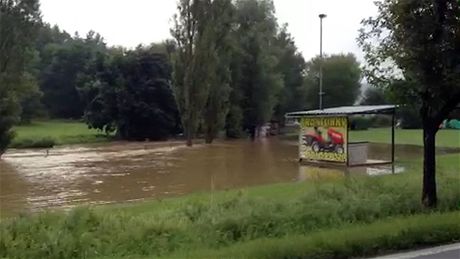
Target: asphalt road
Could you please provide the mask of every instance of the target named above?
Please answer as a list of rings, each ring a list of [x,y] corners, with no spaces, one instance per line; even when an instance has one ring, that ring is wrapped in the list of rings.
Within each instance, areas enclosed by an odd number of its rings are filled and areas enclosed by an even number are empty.
[[[455,249],[457,250],[453,250],[437,253],[436,254],[421,256],[415,258],[419,259],[433,259],[437,258],[448,259],[460,259],[460,249]]]
[[[395,254],[379,257],[373,259],[460,259],[460,243],[456,243],[458,244],[454,244],[424,249],[407,252]]]

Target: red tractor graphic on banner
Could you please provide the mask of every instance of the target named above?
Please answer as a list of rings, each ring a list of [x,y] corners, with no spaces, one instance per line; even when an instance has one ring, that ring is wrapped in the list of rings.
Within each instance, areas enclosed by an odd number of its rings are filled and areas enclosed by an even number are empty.
[[[327,128],[327,139],[323,138],[321,130],[317,127],[314,127],[314,131],[308,133],[303,136],[303,144],[308,147],[312,147],[310,149],[317,153],[322,152],[331,152],[340,154],[344,154],[344,137],[342,133],[337,131],[332,128]]]

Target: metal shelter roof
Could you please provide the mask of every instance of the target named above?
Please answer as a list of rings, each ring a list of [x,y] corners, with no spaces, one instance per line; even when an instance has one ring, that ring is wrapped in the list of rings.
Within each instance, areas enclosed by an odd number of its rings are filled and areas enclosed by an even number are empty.
[[[330,108],[319,110],[301,111],[288,113],[284,116],[287,118],[293,118],[314,116],[327,115],[353,115],[376,114],[392,114],[395,110],[397,106],[395,105],[368,105],[366,106],[345,106]]]

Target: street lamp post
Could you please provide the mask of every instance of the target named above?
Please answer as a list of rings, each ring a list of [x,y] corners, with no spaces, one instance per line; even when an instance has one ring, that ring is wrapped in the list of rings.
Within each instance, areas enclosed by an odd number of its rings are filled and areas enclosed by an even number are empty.
[[[324,96],[323,87],[323,73],[322,69],[323,63],[322,42],[322,33],[323,35],[322,24],[323,18],[327,17],[326,16],[326,14],[321,14],[319,15],[320,21],[320,55],[319,82],[319,109],[322,110],[323,108],[323,94]]]

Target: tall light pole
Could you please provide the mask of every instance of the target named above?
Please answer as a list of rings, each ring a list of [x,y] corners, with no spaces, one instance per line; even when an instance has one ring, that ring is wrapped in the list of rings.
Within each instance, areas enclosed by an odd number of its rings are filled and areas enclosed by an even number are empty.
[[[323,87],[323,73],[322,69],[323,63],[322,42],[322,34],[323,36],[322,23],[324,17],[325,19],[326,15],[327,14],[319,14],[320,22],[320,55],[319,82],[319,109],[322,110],[323,108],[323,94],[324,96]]]

